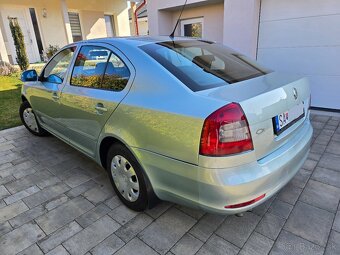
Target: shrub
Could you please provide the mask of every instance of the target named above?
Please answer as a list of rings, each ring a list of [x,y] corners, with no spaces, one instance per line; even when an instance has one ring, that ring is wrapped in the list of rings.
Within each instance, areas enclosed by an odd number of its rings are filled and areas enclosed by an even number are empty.
[[[29,65],[29,61],[27,55],[24,41],[24,37],[21,29],[17,19],[15,18],[10,18],[9,21],[10,28],[14,43],[16,50],[16,56],[17,54],[16,60],[21,70],[23,71],[27,69]]]
[[[18,72],[18,68],[17,70],[15,67],[8,63],[3,61],[0,61],[0,76],[8,76],[13,74],[17,72]]]
[[[58,45],[49,45],[47,49],[43,51],[43,55],[44,61],[47,61],[60,49]]]

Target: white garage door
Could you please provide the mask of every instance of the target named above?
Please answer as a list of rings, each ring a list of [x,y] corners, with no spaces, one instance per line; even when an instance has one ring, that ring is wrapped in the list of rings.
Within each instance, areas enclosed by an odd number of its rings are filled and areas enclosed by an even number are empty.
[[[287,1],[267,0],[262,0],[261,7],[258,58],[259,62],[272,69],[289,73],[297,73],[308,77],[311,83],[312,95],[312,106],[325,108],[340,109],[340,0],[291,0]]]

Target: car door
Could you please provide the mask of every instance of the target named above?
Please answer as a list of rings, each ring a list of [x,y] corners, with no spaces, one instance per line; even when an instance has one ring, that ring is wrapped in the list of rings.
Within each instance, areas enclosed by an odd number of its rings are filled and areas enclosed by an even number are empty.
[[[51,132],[62,136],[64,125],[60,121],[59,117],[60,113],[60,94],[62,89],[65,84],[68,71],[68,67],[69,67],[76,49],[76,46],[72,46],[64,49],[54,56],[44,68],[35,87],[30,96],[30,102],[39,120],[40,124]]]
[[[80,46],[72,71],[71,77],[62,90],[61,103],[62,122],[66,127],[66,131],[69,142],[83,152],[92,157],[95,155],[97,140],[103,127],[110,116],[127,93],[131,85],[134,75],[134,71],[133,67],[123,54],[112,46],[105,44],[91,44],[87,43]]]

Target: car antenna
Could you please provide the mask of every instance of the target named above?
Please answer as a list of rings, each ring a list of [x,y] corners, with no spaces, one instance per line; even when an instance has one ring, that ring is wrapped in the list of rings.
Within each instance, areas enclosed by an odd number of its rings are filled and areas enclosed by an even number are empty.
[[[176,30],[178,25],[184,9],[187,3],[187,0],[185,0],[185,2],[183,6],[182,5],[182,9],[178,18],[175,26],[171,34],[170,35],[171,38],[174,38],[175,29]]]

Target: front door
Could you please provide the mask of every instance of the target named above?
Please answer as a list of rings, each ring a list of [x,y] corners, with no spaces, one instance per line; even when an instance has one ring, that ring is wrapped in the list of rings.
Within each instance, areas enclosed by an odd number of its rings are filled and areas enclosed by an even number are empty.
[[[32,22],[30,17],[29,8],[19,7],[7,6],[1,9],[1,14],[7,38],[7,43],[6,48],[10,50],[10,53],[12,57],[12,61],[16,64],[16,54],[14,42],[12,36],[10,29],[9,22],[9,18],[15,18],[17,19],[22,31],[26,48],[27,55],[30,63],[38,62],[41,61],[40,57],[37,43]]]
[[[97,141],[102,129],[110,116],[127,93],[131,83],[133,71],[131,64],[125,64],[129,62],[112,47],[105,44],[98,44],[92,45],[88,43],[81,46],[74,65],[70,79],[63,89],[61,95],[61,121],[66,127],[65,133],[71,144],[91,157],[94,157],[97,145]]]
[[[73,58],[76,47],[72,46],[64,49],[54,56],[45,67],[40,76],[34,90],[32,90],[30,97],[31,104],[41,125],[49,131],[64,138],[63,134],[65,129],[64,124],[60,120],[61,111],[60,102],[61,91],[66,82],[67,75],[69,70],[69,66]]]

